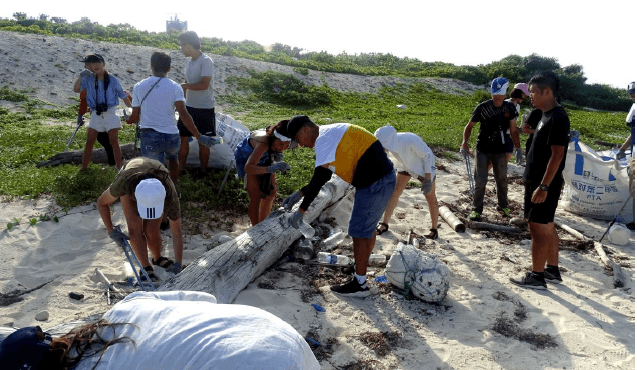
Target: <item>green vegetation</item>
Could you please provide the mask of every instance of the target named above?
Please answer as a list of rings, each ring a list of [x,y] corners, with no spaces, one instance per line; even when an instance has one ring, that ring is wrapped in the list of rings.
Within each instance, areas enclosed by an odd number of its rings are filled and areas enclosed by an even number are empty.
[[[539,71],[553,70],[560,76],[562,83],[562,98],[581,106],[586,106],[597,109],[627,111],[632,103],[623,89],[619,89],[600,84],[587,84],[582,65],[561,66],[555,58],[545,57],[535,54],[524,56],[512,55],[485,65],[471,66],[457,66],[451,63],[435,62],[424,62],[414,58],[400,58],[390,54],[366,53],[351,55],[344,53],[333,55],[326,52],[303,52],[303,49],[277,43],[267,48],[253,41],[245,40],[240,42],[226,41],[222,39],[201,37],[202,50],[207,53],[240,57],[292,66],[297,73],[307,75],[311,70],[379,76],[441,77],[458,79],[484,86],[497,76],[504,76],[515,82],[527,82],[531,76]],[[59,17],[52,17],[50,22],[47,16],[36,19],[26,19],[25,13],[15,13],[16,20],[0,20],[0,30],[42,34],[148,46],[178,50],[177,32],[160,33],[141,31],[128,24],[111,24],[105,27],[87,19],[71,23]]]

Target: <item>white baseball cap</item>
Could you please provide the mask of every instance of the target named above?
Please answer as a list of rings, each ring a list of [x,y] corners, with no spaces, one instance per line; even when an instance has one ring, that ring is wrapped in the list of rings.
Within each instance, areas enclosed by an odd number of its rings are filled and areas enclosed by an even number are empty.
[[[157,219],[161,217],[163,213],[166,190],[162,183],[158,179],[152,178],[142,180],[136,187],[135,194],[137,202],[137,206],[139,214],[142,219]]]

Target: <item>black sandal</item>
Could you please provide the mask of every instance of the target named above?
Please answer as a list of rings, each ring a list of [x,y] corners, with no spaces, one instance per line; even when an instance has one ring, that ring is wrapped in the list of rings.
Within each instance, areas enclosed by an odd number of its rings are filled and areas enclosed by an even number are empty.
[[[377,235],[381,235],[387,231],[389,230],[388,224],[386,223],[380,222],[376,229]],[[381,229],[381,226],[384,226],[384,229]]]
[[[157,282],[160,280],[159,279],[154,273],[152,266],[147,266],[149,267],[145,267],[144,269],[146,272],[152,283],[153,282]],[[139,274],[142,282],[146,281],[146,277],[143,273],[141,269],[140,270]]]
[[[161,267],[165,269],[168,269],[174,265],[174,261],[171,260],[166,257],[162,256],[158,258],[158,260],[151,259],[152,264]]]
[[[437,229],[430,229],[430,233],[426,235],[425,234],[425,238],[432,239],[437,239],[438,237],[438,233]]]

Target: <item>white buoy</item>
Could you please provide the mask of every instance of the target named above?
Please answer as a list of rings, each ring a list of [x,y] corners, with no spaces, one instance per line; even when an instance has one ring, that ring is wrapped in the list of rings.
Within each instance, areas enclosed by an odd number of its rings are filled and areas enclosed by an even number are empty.
[[[606,236],[609,241],[614,244],[619,245],[625,245],[629,242],[630,236],[630,231],[627,227],[622,224],[614,224],[609,230]]]

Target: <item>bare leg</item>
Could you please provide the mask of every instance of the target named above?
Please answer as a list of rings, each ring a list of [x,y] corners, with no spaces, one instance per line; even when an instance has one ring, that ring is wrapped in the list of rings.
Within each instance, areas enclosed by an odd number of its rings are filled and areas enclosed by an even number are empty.
[[[431,229],[437,229],[439,212],[437,199],[435,193],[435,180],[432,183],[432,188],[428,194],[425,197],[427,201],[431,219],[432,225]]]
[[[122,166],[122,162],[121,149],[118,140],[118,135],[119,129],[113,129],[108,132],[109,140],[110,143],[113,151],[114,159],[115,157],[116,166],[119,170]]]
[[[547,224],[541,224],[533,222],[529,222],[529,227],[531,235],[532,241],[531,253],[532,257],[532,270],[539,273],[544,271],[545,265],[549,259],[551,246],[554,232],[557,236],[553,223]],[[554,261],[558,260],[556,255]]]
[[[136,202],[129,196],[122,196],[120,198],[122,206],[128,227],[130,242],[132,248],[143,267],[147,267],[151,265],[148,256],[147,243],[144,234],[144,228],[143,221],[137,211]]]
[[[159,219],[147,220],[143,220],[143,226],[144,234],[147,244],[148,248],[150,251],[154,260],[158,260],[161,256],[162,238],[161,240],[160,228],[161,218]]]
[[[374,247],[376,238],[376,234],[374,233],[371,238],[353,238],[353,243],[355,266],[355,273],[362,276],[366,276],[369,257]]]
[[[82,170],[86,170],[88,166],[91,159],[93,148],[94,143],[97,137],[98,132],[91,128],[87,128],[87,141],[84,150],[82,158]]]
[[[261,201],[261,193],[258,185],[258,181],[256,175],[247,174],[246,179],[246,189],[248,193],[250,199],[249,208],[249,216],[252,226],[253,226],[259,223],[259,212]]]
[[[178,160],[168,160],[168,167],[171,179],[175,185],[176,187],[179,174],[179,164]]]
[[[210,156],[210,151],[209,147],[200,144],[199,147],[199,151],[200,167],[203,171],[207,171],[208,164]]]
[[[181,137],[180,139],[179,160],[179,165],[181,170],[185,170],[186,168],[186,162],[189,152],[189,141],[190,137]]]
[[[552,229],[549,238],[550,245],[549,249],[549,253],[547,261],[547,264],[554,266],[558,266],[559,258],[559,238],[555,227],[553,221],[547,225]]]
[[[261,198],[258,213],[259,217],[257,218],[259,223],[265,219],[271,212],[273,203],[276,197],[277,192],[276,185],[276,178],[273,173],[271,176],[271,184],[274,188],[272,191],[271,195],[264,199]]]
[[[383,216],[383,223],[389,224],[391,217],[401,195],[409,181],[411,176],[398,173],[396,180],[396,184],[393,192],[389,202]]]

